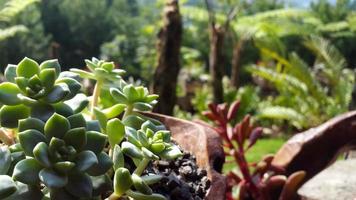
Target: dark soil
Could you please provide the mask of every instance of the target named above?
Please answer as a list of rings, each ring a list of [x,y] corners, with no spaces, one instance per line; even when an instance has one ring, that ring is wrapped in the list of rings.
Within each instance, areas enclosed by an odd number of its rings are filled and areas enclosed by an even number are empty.
[[[159,174],[164,176],[161,181],[151,186],[154,192],[162,194],[168,197],[169,200],[199,200],[204,199],[206,193],[210,186],[210,181],[207,176],[207,171],[198,167],[196,163],[196,157],[185,151],[182,157],[172,161],[159,160],[152,163],[147,169],[147,173]]]

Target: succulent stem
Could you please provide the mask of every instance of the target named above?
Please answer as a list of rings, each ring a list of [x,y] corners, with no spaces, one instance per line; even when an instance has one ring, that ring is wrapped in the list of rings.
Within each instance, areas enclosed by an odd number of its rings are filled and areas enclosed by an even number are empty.
[[[150,161],[149,159],[145,158],[140,162],[140,163],[134,172],[135,174],[141,176],[141,175],[146,168],[148,164]]]
[[[132,114],[133,110],[133,106],[131,105],[127,105],[125,112],[123,116],[123,120],[124,119],[131,114]]]
[[[95,119],[94,108],[97,106],[101,90],[102,84],[103,86],[103,81],[99,80],[98,80],[95,85],[93,92],[91,108],[91,118],[94,119]]]

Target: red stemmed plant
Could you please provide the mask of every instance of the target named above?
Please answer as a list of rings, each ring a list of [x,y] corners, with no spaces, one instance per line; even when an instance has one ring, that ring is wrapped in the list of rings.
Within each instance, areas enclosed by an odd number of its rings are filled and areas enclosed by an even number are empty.
[[[235,119],[240,105],[240,101],[236,101],[229,106],[225,103],[217,105],[215,104],[209,104],[209,111],[204,112],[203,115],[213,122],[212,128],[215,129],[223,141],[225,155],[232,158],[239,168],[239,172],[231,171],[227,172],[227,182],[228,184],[226,196],[227,200],[233,200],[232,191],[234,187],[238,187],[239,193],[237,199],[242,200],[248,199],[267,200],[282,199],[280,200],[288,199],[288,200],[296,198],[296,190],[302,182],[305,175],[303,171],[296,172],[287,178],[285,175],[283,175],[284,170],[272,165],[273,155],[266,155],[260,162],[254,163],[249,163],[246,158],[246,154],[254,145],[261,136],[263,131],[262,128],[253,126],[250,120],[250,116],[245,116],[243,120],[236,124],[232,124]]]

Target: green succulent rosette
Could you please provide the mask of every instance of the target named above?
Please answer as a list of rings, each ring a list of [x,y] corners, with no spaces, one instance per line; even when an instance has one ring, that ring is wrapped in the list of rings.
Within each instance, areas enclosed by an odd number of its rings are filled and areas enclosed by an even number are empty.
[[[18,137],[22,150],[26,156],[26,159],[22,160],[15,165],[12,177],[14,180],[29,185],[38,185],[43,184],[49,192],[51,199],[59,199],[55,196],[64,194],[75,199],[92,197],[94,188],[91,176],[97,176],[104,175],[112,166],[111,158],[104,152],[104,148],[107,142],[107,136],[97,131],[89,126],[81,114],[72,115],[67,118],[59,114],[55,113],[45,123],[35,118],[29,118],[20,120]]]
[[[2,127],[11,128],[16,128],[18,124],[18,119],[23,119],[30,116],[45,121],[55,112],[57,112],[67,116],[81,111],[89,103],[83,94],[78,94],[81,88],[81,84],[73,78],[64,76],[60,76],[61,69],[57,60],[47,60],[40,64],[33,60],[28,58],[25,58],[16,65],[8,65],[5,71],[5,76],[8,82],[0,83],[0,101],[3,105],[0,110],[0,122]]]

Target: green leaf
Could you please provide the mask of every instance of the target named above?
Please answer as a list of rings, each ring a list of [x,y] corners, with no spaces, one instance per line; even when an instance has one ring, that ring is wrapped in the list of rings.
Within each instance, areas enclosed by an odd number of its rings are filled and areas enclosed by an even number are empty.
[[[100,124],[98,120],[91,120],[87,121],[87,124],[86,129],[89,131],[95,131],[100,132],[101,130]]]
[[[128,116],[122,121],[125,126],[128,126],[136,129],[140,129],[140,128],[142,124],[145,120],[142,118],[138,116],[134,115],[130,115]]]
[[[164,143],[153,143],[155,144],[151,144],[150,148],[152,151],[153,152],[156,154],[158,154],[162,152],[165,148],[165,147]]]
[[[125,130],[125,134],[126,132],[128,142],[129,142],[138,147],[141,147],[142,146],[140,142],[139,141],[137,134],[137,132],[134,128],[128,127],[126,125]]]
[[[18,131],[21,132],[29,129],[33,129],[37,130],[42,133],[44,132],[44,127],[45,123],[42,121],[38,119],[34,118],[25,118],[27,119],[23,119],[19,120]]]
[[[77,74],[82,78],[84,78],[96,80],[96,79],[93,73],[88,72],[83,70],[77,69],[72,69],[74,68],[70,69],[70,71],[75,73]]]
[[[76,169],[79,171],[85,171],[89,169],[92,166],[98,162],[97,156],[91,151],[90,151],[86,150],[88,151],[83,151],[78,154],[75,160],[76,165]]]
[[[115,145],[113,152],[113,164],[114,170],[117,170],[119,168],[124,167],[125,162],[124,160],[124,156],[119,145]]]
[[[72,129],[75,128],[84,127],[85,129],[86,125],[86,121],[81,113],[77,113],[79,114],[75,114],[71,116],[70,116],[67,118],[70,123],[70,125]]]
[[[66,99],[71,99],[75,96],[76,96],[78,92],[79,92],[81,88],[81,84],[79,82],[72,78],[65,77],[65,78],[58,79],[56,82],[56,84],[61,83],[63,83],[67,85],[70,91],[70,93],[71,94],[67,95]]]
[[[61,69],[61,67],[57,59],[53,59],[51,60],[47,60],[41,63],[39,67],[40,67],[40,70],[49,69],[55,69],[56,74],[56,78],[60,75]]]
[[[128,100],[124,94],[119,90],[116,88],[110,88],[110,93],[115,100],[119,103],[125,104],[129,101]]]
[[[133,184],[136,190],[142,193],[147,195],[151,195],[152,194],[152,190],[138,175],[134,174],[132,174],[132,177],[131,175],[133,182]]]
[[[175,145],[172,146],[160,153],[160,157],[164,159],[172,160],[177,158],[183,155],[182,154],[182,153],[179,148]]]
[[[9,167],[10,169],[12,159],[11,157],[11,153],[8,147],[6,146],[0,146],[0,175],[4,175],[8,173]]]
[[[142,193],[130,190],[126,191],[127,195],[136,200],[167,200],[164,196],[160,194],[154,193],[150,195],[142,194]]]
[[[39,74],[40,69],[38,63],[35,61],[26,57],[18,64],[16,71],[17,75],[17,76],[21,77],[21,76],[26,78],[30,78],[34,75]]]
[[[41,71],[39,75],[40,80],[42,84],[46,89],[47,90],[51,89],[54,85],[56,77],[56,73],[55,69],[45,69]]]
[[[136,109],[140,111],[149,111],[153,109],[151,108],[153,108],[150,104],[141,102],[137,102],[133,104],[135,109]]]
[[[139,148],[132,144],[128,142],[123,142],[121,148],[122,148],[122,152],[128,156],[134,158],[140,159],[143,158],[143,154],[141,152]]]
[[[30,112],[29,108],[23,105],[10,106],[4,105],[0,110],[0,120],[1,126],[9,128],[17,128],[18,124],[18,120],[26,118],[29,116]]]
[[[148,158],[152,160],[159,160],[159,157],[157,156],[149,150],[147,148],[143,147],[141,149],[145,158]]]
[[[120,197],[121,196],[128,190],[130,189],[133,184],[133,182],[129,170],[125,168],[119,168],[115,171],[114,180],[114,193]]]
[[[107,136],[99,132],[95,131],[87,131],[87,143],[85,147],[86,150],[90,150],[94,152],[95,154],[99,154],[104,148],[106,144],[107,140]]]
[[[107,124],[107,128],[106,130],[108,137],[109,142],[111,146],[115,146],[115,144],[119,144],[123,139],[125,135],[125,127],[121,121],[119,119],[115,118],[110,120],[109,121]]]
[[[113,70],[115,67],[115,66],[114,62],[105,62],[101,67],[109,72]]]
[[[27,106],[31,106],[30,107],[35,105],[39,102],[38,101],[32,98],[25,96],[22,94],[18,94],[17,96],[21,101],[21,103]]]
[[[31,117],[39,119],[45,122],[46,121],[54,114],[55,110],[52,106],[48,104],[47,104],[42,103],[34,105],[31,109]]]
[[[157,175],[153,174],[155,175],[146,175],[141,177],[142,180],[148,185],[154,184],[159,182],[163,177],[162,175]]]
[[[71,92],[66,84],[57,84],[59,85],[55,85],[51,91],[43,98],[43,100],[49,103],[55,103],[59,102],[65,98]]]
[[[36,145],[41,142],[46,142],[47,139],[46,138],[42,133],[36,130],[32,129],[18,133],[18,135],[19,141],[24,151],[27,156],[32,156],[33,158],[33,150]]]
[[[70,130],[65,134],[64,139],[67,145],[69,145],[73,146],[76,150],[80,150],[85,146],[87,142],[86,131],[84,127],[78,127],[80,128],[75,128]]]
[[[51,156],[56,156],[57,151],[61,148],[65,146],[65,141],[61,139],[54,137],[52,137],[49,144],[49,151],[51,154]]]
[[[16,71],[17,66],[15,65],[9,64],[6,68],[4,74],[5,77],[7,81],[14,83],[15,83],[15,77],[17,76]]]
[[[63,187],[68,184],[68,179],[66,175],[61,175],[50,169],[45,168],[40,171],[39,176],[40,180],[44,183],[44,185],[51,189],[52,188],[59,188]]]
[[[96,118],[99,122],[101,127],[104,131],[106,130],[107,120],[108,120],[103,112],[101,112],[98,108],[94,108],[94,113],[96,117]]]
[[[107,175],[103,175],[99,176],[92,176],[90,177],[93,184],[93,192],[92,196],[100,196],[100,195],[105,193],[108,191],[113,191],[113,184],[111,178]]]
[[[137,134],[140,144],[142,144],[142,146],[147,147],[151,146],[150,145],[147,136],[146,138],[146,134],[141,130],[139,130],[138,129]]]
[[[53,167],[54,167],[55,170],[62,174],[66,174],[72,170],[75,166],[75,163],[68,161],[62,161],[64,162],[59,162],[55,163]]]
[[[16,192],[17,188],[16,185],[12,179],[12,178],[6,175],[0,175],[0,199],[3,199],[7,197]]]
[[[96,69],[97,67],[98,66],[91,61],[87,59],[83,60],[85,61],[86,65],[90,71],[95,71],[95,67]]]
[[[93,188],[92,182],[89,176],[83,173],[71,173],[68,177],[68,183],[65,188],[71,194],[79,198],[89,198],[92,196],[92,192]]]
[[[89,101],[85,95],[81,93],[80,93],[71,99],[64,102],[67,105],[71,107],[74,112],[74,113],[78,113],[85,109],[89,102]]]
[[[145,101],[146,103],[150,103],[158,98],[159,96],[155,94],[150,95],[146,96]]]
[[[17,105],[21,103],[21,101],[17,96],[21,91],[16,84],[8,82],[5,82],[0,84],[0,101],[2,104],[9,105]]]
[[[42,200],[43,196],[43,195],[39,187],[37,186],[30,185],[24,184],[20,182],[17,182],[17,191],[12,195],[5,199],[6,200],[30,200],[28,199],[35,200]]]
[[[97,176],[105,174],[113,165],[113,163],[111,159],[105,152],[101,152],[101,153],[97,155],[98,161],[99,162],[95,164],[90,167],[87,171],[87,173],[91,176]]]
[[[63,138],[66,132],[70,129],[70,125],[68,120],[64,117],[56,113],[50,117],[46,123],[44,128],[44,132],[47,138],[50,140],[52,137]]]
[[[134,102],[139,98],[139,95],[135,88],[132,84],[128,84],[130,85],[126,85],[123,89],[123,92],[126,97],[128,100],[128,101],[133,103]]]
[[[72,195],[67,191],[66,192],[65,188],[51,188],[50,190],[49,188],[50,195],[50,199],[57,200],[78,200],[78,198]],[[48,199],[41,199],[44,200],[50,200]]]
[[[105,109],[102,111],[108,119],[110,119],[118,116],[119,115],[125,110],[126,106],[125,104],[115,104],[115,105],[106,109]]]
[[[55,103],[57,104],[52,105],[55,110],[56,113],[61,115],[65,117],[68,117],[74,114],[74,112],[71,107],[66,104],[62,102],[58,102],[60,103]]]
[[[51,166],[51,163],[49,159],[48,149],[48,145],[42,141],[35,146],[33,150],[33,154],[36,160],[42,165],[47,168]]]
[[[40,180],[39,177],[39,173],[42,169],[43,168],[35,159],[31,158],[27,158],[27,159],[21,161],[17,163],[15,167],[12,175],[14,180],[19,181],[26,184],[33,185],[39,184]]]

